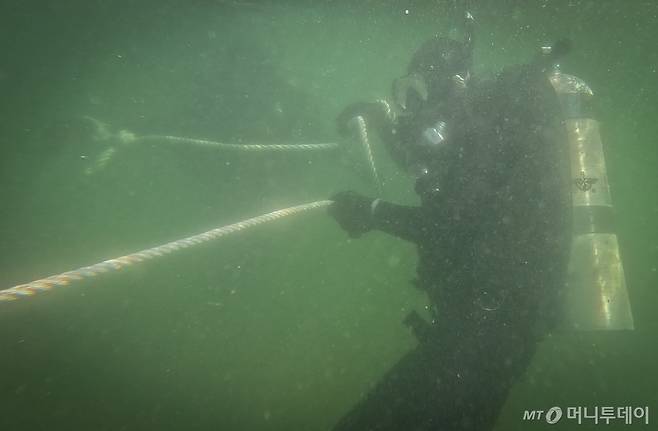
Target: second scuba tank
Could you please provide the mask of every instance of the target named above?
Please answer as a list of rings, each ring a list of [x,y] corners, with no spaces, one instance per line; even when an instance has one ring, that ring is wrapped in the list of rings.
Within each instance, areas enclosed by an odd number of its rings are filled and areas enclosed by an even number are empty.
[[[571,188],[573,211],[573,235],[567,282],[563,296],[564,302],[564,324],[568,329],[585,330],[634,330],[634,324],[617,237],[614,226],[614,217],[601,138],[599,132],[599,124],[592,116],[590,102],[594,94],[587,84],[577,77],[557,71],[551,75],[550,80],[560,99],[567,132],[571,167]]]

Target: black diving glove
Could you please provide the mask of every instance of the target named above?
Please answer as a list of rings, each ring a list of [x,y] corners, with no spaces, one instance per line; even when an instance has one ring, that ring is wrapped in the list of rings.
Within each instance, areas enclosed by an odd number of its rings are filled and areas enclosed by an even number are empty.
[[[358,103],[353,103],[348,106],[341,111],[336,120],[337,129],[340,135],[346,137],[350,135],[350,123],[353,118],[357,116],[367,116],[368,111],[371,109],[369,103],[365,102],[356,102]]]
[[[357,193],[352,191],[346,191],[338,193],[331,197],[333,203],[328,207],[328,212],[348,234],[352,238],[357,238],[372,229],[373,221],[371,208],[373,200]]]
[[[342,110],[336,119],[337,129],[341,136],[346,137],[350,135],[351,131],[351,121],[358,116],[362,116],[368,125],[378,129],[391,124],[391,119],[386,116],[387,102],[357,102],[351,104]]]

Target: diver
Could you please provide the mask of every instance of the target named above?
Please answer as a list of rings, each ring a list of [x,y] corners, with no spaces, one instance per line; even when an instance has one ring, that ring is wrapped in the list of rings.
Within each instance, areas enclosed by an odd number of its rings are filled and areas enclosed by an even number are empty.
[[[479,80],[472,76],[472,32],[463,42],[436,36],[424,43],[413,56],[406,76],[393,82],[393,104],[385,101],[352,104],[338,116],[338,131],[348,134],[351,117],[362,116],[378,135],[398,164],[416,175],[415,191],[420,197],[420,206],[403,206],[348,191],[335,194],[329,212],[349,235],[355,238],[376,229],[416,244],[419,256],[415,286],[427,293],[431,308],[430,322],[413,312],[404,321],[411,326],[419,342],[416,348],[403,357],[359,404],[340,420],[334,430],[491,430],[514,382],[523,374],[538,344],[556,322],[556,303],[566,272],[570,237],[569,166],[558,99],[547,77],[557,59],[569,50],[568,42],[560,42],[539,54],[531,63],[505,68],[495,79]]]

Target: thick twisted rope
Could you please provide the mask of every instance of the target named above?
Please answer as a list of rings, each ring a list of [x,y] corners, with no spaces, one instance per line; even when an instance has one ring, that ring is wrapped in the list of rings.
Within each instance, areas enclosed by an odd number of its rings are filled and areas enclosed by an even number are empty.
[[[314,209],[328,206],[332,201],[324,200],[299,205],[275,211],[232,224],[214,229],[203,233],[178,240],[134,253],[56,275],[15,286],[5,290],[0,290],[0,303],[17,300],[50,290],[57,287],[67,286],[72,282],[94,277],[112,271],[116,271],[131,265],[159,257],[219,238],[219,237],[284,217]]]
[[[252,152],[276,151],[302,151],[325,150],[332,150],[338,148],[338,143],[298,144],[230,144],[207,140],[166,135],[147,135],[145,136],[135,136],[134,141],[139,142],[145,142],[154,141],[195,145],[211,147],[227,150],[232,150]]]
[[[339,149],[339,143],[285,144],[232,144],[209,140],[167,135],[148,135],[140,136],[127,130],[120,130],[116,132],[112,132],[109,125],[89,116],[82,116],[83,119],[90,122],[94,129],[94,140],[110,143],[109,147],[99,154],[94,163],[85,170],[86,174],[90,175],[105,168],[114,157],[119,146],[124,146],[143,143],[162,143],[190,145],[216,148],[222,150],[248,152],[275,152],[298,151],[323,151]]]
[[[383,192],[383,187],[378,174],[371,147],[368,133],[367,124],[363,116],[359,115],[352,118],[352,124],[355,128],[359,137],[359,141],[365,153],[373,179],[381,195]]]

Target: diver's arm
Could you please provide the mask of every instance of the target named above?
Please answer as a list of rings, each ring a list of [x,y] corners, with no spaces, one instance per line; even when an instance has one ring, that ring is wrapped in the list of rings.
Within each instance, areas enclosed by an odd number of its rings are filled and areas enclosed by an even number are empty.
[[[418,243],[422,235],[424,224],[423,212],[422,207],[406,206],[395,204],[377,199],[372,204],[372,210],[373,228],[405,240]]]
[[[331,199],[335,202],[329,208],[329,213],[351,237],[356,238],[369,231],[375,229],[409,241],[418,242],[422,234],[424,223],[423,213],[421,207],[404,206],[383,201],[379,199],[372,199],[351,191],[336,193]]]

